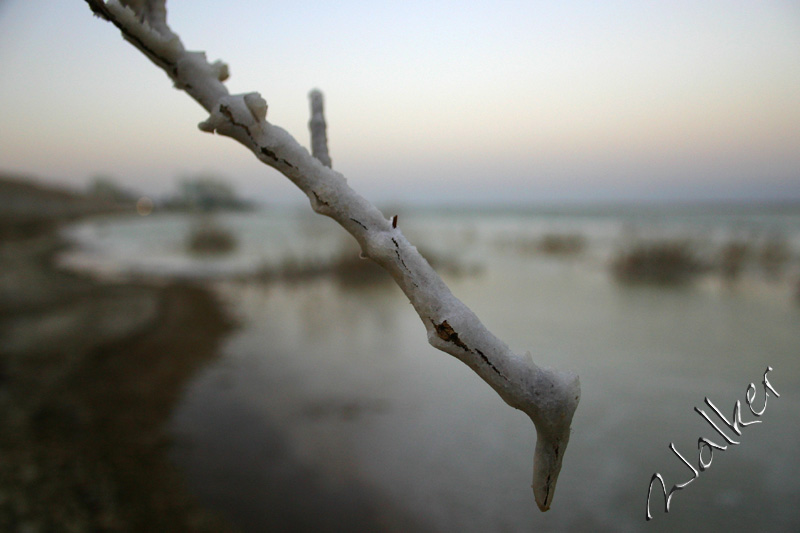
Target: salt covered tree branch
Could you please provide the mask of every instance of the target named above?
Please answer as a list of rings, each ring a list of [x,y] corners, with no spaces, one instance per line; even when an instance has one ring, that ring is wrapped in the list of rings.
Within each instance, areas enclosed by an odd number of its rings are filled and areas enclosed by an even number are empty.
[[[86,0],[94,13],[115,25],[126,39],[166,72],[177,88],[186,92],[209,112],[209,117],[198,125],[201,130],[233,138],[251,150],[259,160],[281,172],[306,194],[314,211],[334,219],[358,241],[364,256],[372,259],[388,271],[409,299],[426,328],[429,344],[463,361],[495,390],[507,404],[524,412],[532,419],[538,433],[534,456],[533,490],[538,507],[545,512],[550,506],[570,433],[570,425],[581,394],[577,375],[538,367],[530,356],[514,354],[507,345],[490,332],[470,309],[454,296],[439,276],[397,228],[378,209],[348,186],[345,178],[316,159],[289,134],[266,120],[267,103],[257,92],[230,95],[222,82],[228,77],[228,67],[221,62],[209,63],[204,53],[187,51],[176,34],[167,26],[165,0]]]

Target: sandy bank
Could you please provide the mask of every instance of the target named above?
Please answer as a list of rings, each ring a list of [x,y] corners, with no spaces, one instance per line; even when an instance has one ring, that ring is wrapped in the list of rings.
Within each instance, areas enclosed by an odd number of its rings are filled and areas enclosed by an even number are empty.
[[[51,230],[55,226],[27,216],[21,229],[6,232],[15,238],[0,241],[0,456],[0,531],[226,531],[226,526],[194,502],[166,454],[170,441],[164,427],[185,382],[212,357],[231,325],[208,290],[175,282],[164,286],[103,283],[54,269],[51,259],[62,244]]]

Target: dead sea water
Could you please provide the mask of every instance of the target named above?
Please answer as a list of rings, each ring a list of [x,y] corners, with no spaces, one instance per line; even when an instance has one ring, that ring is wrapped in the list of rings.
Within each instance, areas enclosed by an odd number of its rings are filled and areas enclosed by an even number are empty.
[[[800,434],[800,307],[794,298],[800,248],[800,217],[796,212],[651,210],[576,212],[401,212],[400,227],[412,242],[468,264],[471,275],[445,275],[453,293],[471,307],[491,330],[518,352],[529,350],[538,364],[576,370],[581,377],[582,396],[552,509],[543,515],[536,508],[530,488],[535,433],[528,417],[508,407],[463,364],[427,345],[424,328],[403,294],[391,284],[349,288],[325,277],[300,283],[232,282],[225,276],[287,261],[325,260],[335,254],[346,236],[328,219],[290,212],[223,215],[219,220],[239,236],[240,246],[231,256],[209,260],[187,256],[180,245],[188,223],[182,216],[86,223],[70,230],[84,248],[63,260],[74,267],[99,268],[115,275],[166,273],[208,278],[243,326],[226,341],[221,357],[195,377],[173,417],[174,455],[198,497],[252,532],[275,527],[275,516],[302,525],[304,515],[331,513],[330,529],[359,530],[360,526],[397,530],[472,531],[652,531],[744,529],[800,530],[800,461],[796,452]],[[710,273],[677,287],[620,284],[609,275],[608,262],[631,231],[661,239],[690,237],[708,261],[733,237],[758,243],[779,230],[791,252],[779,279],[764,277],[752,264],[731,284]],[[713,454],[713,465],[685,489],[674,494],[668,515],[659,496],[651,507],[655,519],[645,522],[646,491],[652,474],[661,472],[669,489],[693,476],[667,447],[671,441],[691,463],[697,460],[697,439],[719,437],[693,409],[707,397],[729,417],[751,381],[758,387],[766,367],[779,398],[772,397],[760,423],[742,429],[741,444]],[[580,235],[585,244],[569,253],[551,253],[537,244],[545,234]]]

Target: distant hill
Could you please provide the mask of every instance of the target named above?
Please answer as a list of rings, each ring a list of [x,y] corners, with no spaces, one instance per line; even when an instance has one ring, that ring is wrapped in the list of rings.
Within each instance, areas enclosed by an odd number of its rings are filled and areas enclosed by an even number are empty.
[[[124,204],[100,200],[67,188],[44,184],[34,178],[30,177],[0,173],[0,238],[4,239],[30,236],[51,229],[60,223],[86,215],[127,210],[133,209],[133,204]]]

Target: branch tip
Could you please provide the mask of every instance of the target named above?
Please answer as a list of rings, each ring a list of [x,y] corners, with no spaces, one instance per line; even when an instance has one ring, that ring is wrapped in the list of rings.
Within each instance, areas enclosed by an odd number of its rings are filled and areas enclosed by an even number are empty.
[[[104,1],[100,0],[85,0],[89,5],[90,8],[94,15],[98,17],[106,20],[110,20],[110,15]]]
[[[308,124],[311,138],[311,151],[313,156],[325,166],[331,168],[332,162],[328,150],[327,142],[326,123],[324,117],[324,97],[320,90],[315,88],[310,91],[308,96],[310,101],[310,119]]]

